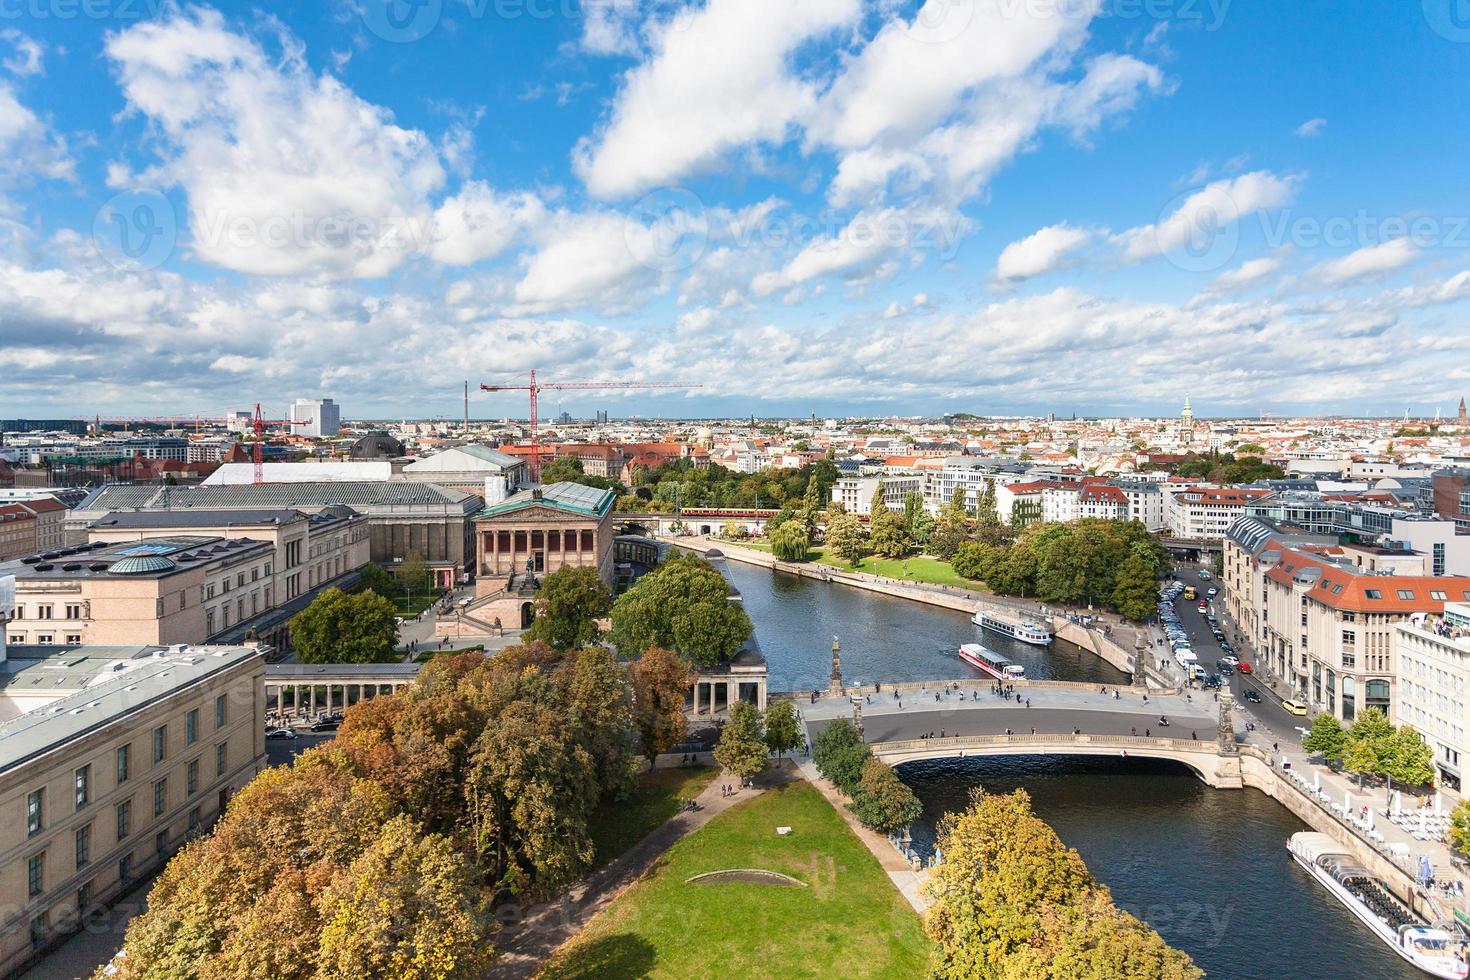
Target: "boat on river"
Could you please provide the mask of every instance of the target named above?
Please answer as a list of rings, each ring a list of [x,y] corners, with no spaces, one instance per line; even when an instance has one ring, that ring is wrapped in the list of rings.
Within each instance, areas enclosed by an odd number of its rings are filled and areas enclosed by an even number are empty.
[[[1000,680],[1014,680],[1025,677],[1025,666],[1013,663],[1007,658],[978,644],[966,643],[959,647],[958,654],[963,660],[990,676]]]
[[[1029,618],[1013,618],[1004,614],[979,609],[972,617],[972,623],[1024,643],[1040,646],[1047,646],[1052,642],[1053,634],[1048,628]]]
[[[1294,860],[1367,926],[1384,943],[1400,957],[1427,974],[1451,980],[1464,980],[1470,970],[1456,952],[1460,944],[1446,931],[1425,925],[1374,875],[1366,869],[1334,839],[1323,833],[1297,832],[1288,840],[1288,848]]]

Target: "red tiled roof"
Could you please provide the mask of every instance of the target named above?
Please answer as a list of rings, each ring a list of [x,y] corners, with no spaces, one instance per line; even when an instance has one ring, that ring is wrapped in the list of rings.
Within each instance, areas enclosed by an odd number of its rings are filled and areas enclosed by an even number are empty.
[[[1315,555],[1293,549],[1285,549],[1280,561],[1266,572],[1266,577],[1280,584],[1289,585],[1296,574],[1307,568],[1321,569],[1317,582],[1306,592],[1306,596],[1330,608],[1347,611],[1407,615],[1422,612],[1442,613],[1445,601],[1470,601],[1470,576],[1413,576],[1361,574],[1349,568],[1322,561]],[[1441,594],[1446,598],[1432,599],[1431,593]]]

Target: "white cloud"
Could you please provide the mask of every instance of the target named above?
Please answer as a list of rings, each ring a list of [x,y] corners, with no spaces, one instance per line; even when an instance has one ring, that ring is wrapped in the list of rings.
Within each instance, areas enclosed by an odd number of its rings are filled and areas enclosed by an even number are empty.
[[[0,31],[0,40],[9,44],[16,51],[13,56],[0,60],[0,64],[5,70],[18,77],[28,77],[44,73],[43,57],[45,52],[45,46],[14,28],[10,28]]]
[[[8,83],[0,80],[0,192],[11,186],[28,182],[36,178],[69,180],[74,177],[75,163],[64,139],[52,131],[47,123],[19,101],[18,96]],[[5,210],[4,200],[0,197],[0,214]]]
[[[1325,285],[1336,287],[1368,279],[1375,279],[1404,268],[1418,259],[1420,252],[1409,239],[1395,239],[1379,245],[1361,248],[1341,258],[1321,263],[1308,272],[1309,277]]]
[[[455,195],[445,200],[435,212],[433,223],[433,240],[427,251],[434,260],[448,265],[463,266],[496,256],[510,246],[527,228],[545,219],[545,210],[539,199],[531,194],[499,196],[484,181],[474,181],[467,184]]]
[[[1296,136],[1306,139],[1315,137],[1321,134],[1327,124],[1327,119],[1318,117],[1306,121],[1299,125],[1294,131]]]
[[[639,0],[597,0],[580,6],[584,16],[581,46],[587,52],[598,55],[634,55],[639,53],[638,28]]]
[[[890,207],[876,210],[865,210],[856,215],[838,232],[813,238],[779,272],[766,272],[756,277],[751,284],[752,293],[761,297],[831,274],[840,274],[853,284],[891,276],[898,271],[898,265],[891,259],[894,255],[916,249],[933,250],[942,254],[951,249],[968,227],[968,222],[958,213],[939,209],[911,210]]]
[[[134,183],[160,182],[185,188],[194,250],[202,260],[240,272],[271,275],[316,274],[351,278],[383,276],[423,245],[431,209],[429,199],[446,178],[431,140],[421,132],[397,127],[387,109],[363,101],[333,77],[312,75],[289,38],[279,59],[270,57],[256,41],[228,30],[217,11],[197,9],[140,24],[107,37],[106,53],[113,62],[129,109],[147,117],[159,136],[165,159],[155,170],[134,177]]]
[[[636,225],[624,217],[606,211],[581,214],[560,214],[550,224],[538,249],[526,260],[524,272],[513,292],[516,313],[539,312],[590,305],[602,308],[621,308],[631,303],[634,291],[655,281],[654,270],[642,263],[629,238],[638,232]]]
[[[996,265],[996,278],[1004,282],[1019,282],[1066,266],[1077,250],[1094,237],[1092,232],[1062,223],[1042,228],[1025,238],[1011,243],[1001,252]]]
[[[712,166],[733,150],[751,143],[784,141],[790,125],[815,104],[816,86],[794,75],[791,63],[793,52],[803,43],[855,20],[861,10],[858,0],[711,0],[701,8],[686,8],[656,32],[652,58],[628,72],[615,101],[610,120],[598,135],[581,143],[574,154],[574,168],[597,198],[616,198],[676,182],[693,171]]]
[[[1135,262],[1209,242],[1224,230],[1233,228],[1244,215],[1283,207],[1293,199],[1301,179],[1295,176],[1279,177],[1267,171],[1256,171],[1233,178],[1214,182],[1188,196],[1171,212],[1155,224],[1134,227],[1113,237],[1113,242],[1122,248],[1124,260]]]
[[[1267,256],[1246,261],[1236,268],[1228,270],[1217,277],[1211,289],[1220,292],[1231,291],[1258,284],[1280,270],[1283,262],[1275,256]]]

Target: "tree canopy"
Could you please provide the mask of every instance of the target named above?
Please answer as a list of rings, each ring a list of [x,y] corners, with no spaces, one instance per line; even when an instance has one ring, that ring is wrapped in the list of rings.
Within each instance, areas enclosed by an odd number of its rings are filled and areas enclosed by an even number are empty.
[[[808,530],[802,521],[791,518],[768,532],[773,555],[784,561],[801,561],[806,559],[810,541]]]
[[[805,746],[805,739],[795,706],[789,701],[782,700],[771,704],[766,714],[764,739],[767,748],[780,756],[786,752],[800,749]]]
[[[397,631],[395,606],[389,601],[371,590],[348,594],[334,587],[323,590],[307,608],[296,614],[290,621],[291,642],[300,660],[306,663],[366,663],[391,662],[399,659],[395,650]]]
[[[535,600],[535,619],[525,635],[527,641],[541,640],[560,650],[587,646],[599,641],[601,630],[598,621],[606,617],[612,608],[612,596],[594,567],[566,565],[544,577]]]
[[[763,770],[767,763],[768,754],[764,724],[760,712],[747,701],[738,701],[730,706],[729,717],[723,728],[714,753],[716,761],[724,768],[743,778],[750,778]]]
[[[697,666],[713,666],[735,655],[754,629],[743,608],[728,602],[728,583],[719,572],[699,557],[680,551],[669,555],[657,568],[639,578],[633,587],[613,603],[610,639],[624,658],[635,658],[654,646],[674,649]]]

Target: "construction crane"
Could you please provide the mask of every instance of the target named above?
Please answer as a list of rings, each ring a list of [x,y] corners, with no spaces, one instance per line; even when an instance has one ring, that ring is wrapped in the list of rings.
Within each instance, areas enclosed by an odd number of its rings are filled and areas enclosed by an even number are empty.
[[[128,416],[93,416],[95,428],[99,436],[101,423],[105,421],[125,423],[147,423],[164,424],[174,428],[183,428],[192,422],[197,432],[201,425],[227,425],[236,420],[228,418],[213,418],[195,415],[185,416],[132,417]],[[254,469],[253,484],[263,484],[263,447],[266,427],[277,428],[311,424],[311,420],[298,421],[289,419],[264,420],[261,403],[256,403],[252,423],[255,440],[252,453]],[[172,423],[184,423],[179,426]]]
[[[685,389],[702,388],[702,384],[664,382],[538,382],[536,369],[531,369],[529,384],[513,385],[480,385],[481,389],[489,392],[512,391],[529,391],[529,417],[532,479],[539,481],[540,467],[538,401],[540,392],[555,390],[663,389]]]

